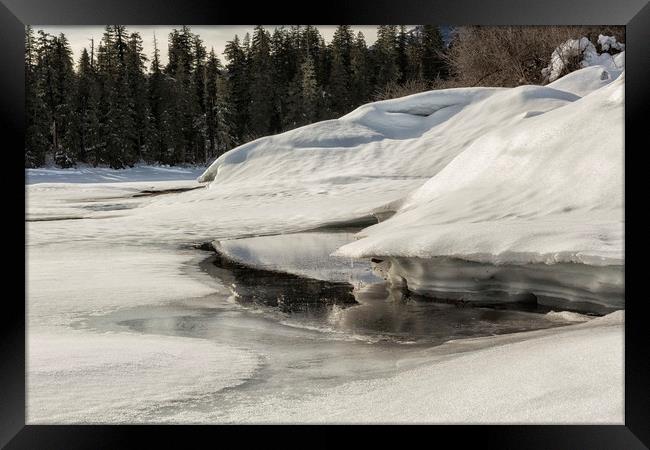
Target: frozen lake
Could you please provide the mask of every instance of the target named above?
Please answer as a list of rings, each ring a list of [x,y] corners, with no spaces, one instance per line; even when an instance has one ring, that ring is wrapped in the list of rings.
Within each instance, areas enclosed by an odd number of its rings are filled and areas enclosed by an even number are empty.
[[[300,271],[314,271],[373,282],[356,286],[344,281],[329,282],[266,270],[254,269],[212,255],[200,261],[200,268],[216,279],[222,293],[204,297],[198,302],[182,299],[153,307],[122,308],[110,314],[80,318],[71,325],[75,328],[102,333],[126,331],[139,335],[190,338],[213,342],[227,349],[244,349],[249,357],[238,362],[248,368],[253,358],[255,368],[236,385],[153,404],[140,410],[139,420],[158,422],[181,418],[185,420],[237,422],[259,416],[256,410],[260,405],[271,404],[279,398],[286,402],[310,397],[317,393],[351,382],[394,376],[407,369],[416,367],[427,361],[427,351],[449,340],[488,336],[555,327],[572,323],[548,318],[544,312],[512,309],[476,307],[410,298],[402,292],[392,289],[371,274],[369,264],[360,263],[346,271],[336,258],[311,259],[318,267],[301,264]],[[304,242],[311,235],[320,245],[330,236],[332,245],[352,237],[352,233],[304,233],[294,237]],[[274,239],[286,240],[287,236],[272,236],[256,240],[256,245],[268,240],[271,247]],[[234,366],[232,370],[236,373],[242,368]]]
[[[329,256],[336,248],[353,240],[356,229],[332,229],[274,235],[270,226],[260,236],[239,238],[227,222],[212,223],[203,217],[196,182],[172,179],[168,181],[93,183],[37,183],[27,187],[27,423],[403,422],[499,422],[576,420],[576,406],[585,412],[577,421],[608,420],[615,423],[622,415],[622,329],[619,316],[596,319],[577,313],[553,312],[539,305],[527,303],[487,307],[424,299],[390,287],[372,271],[370,261]],[[562,404],[554,416],[531,415],[519,406],[541,396],[550,404]],[[589,378],[594,366],[621,377],[612,382]],[[191,230],[174,211],[196,207]],[[234,195],[222,201],[225,211],[242,201]],[[211,240],[218,253],[194,248]],[[544,361],[529,357],[530,353],[547,355]],[[596,352],[613,346],[621,351]],[[449,395],[459,401],[451,408]],[[511,394],[522,401],[508,402]]]

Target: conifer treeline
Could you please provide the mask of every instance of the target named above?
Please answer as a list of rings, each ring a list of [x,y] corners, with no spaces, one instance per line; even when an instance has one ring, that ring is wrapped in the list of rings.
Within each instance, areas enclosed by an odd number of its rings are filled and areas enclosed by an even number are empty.
[[[256,26],[252,37],[236,37],[225,46],[225,67],[212,49],[208,52],[200,37],[187,26],[172,30],[168,38],[168,63],[163,67],[160,61],[158,44],[154,39],[154,53],[150,60],[143,54],[142,37],[120,25],[108,25],[99,43],[91,42],[75,65],[66,35],[53,36],[27,26],[25,56],[27,127],[25,149],[25,167],[35,167],[51,161],[62,167],[69,167],[79,162],[122,168],[140,161],[167,164],[204,163],[235,146],[262,136],[283,131],[316,121],[338,117],[371,100],[374,93],[388,84],[417,80],[430,81],[448,76],[441,54],[445,49],[437,26],[418,26],[410,31],[403,26],[379,26],[377,42],[369,48],[362,33],[356,33],[347,25],[338,26],[328,46],[315,26],[278,27],[272,31]]]

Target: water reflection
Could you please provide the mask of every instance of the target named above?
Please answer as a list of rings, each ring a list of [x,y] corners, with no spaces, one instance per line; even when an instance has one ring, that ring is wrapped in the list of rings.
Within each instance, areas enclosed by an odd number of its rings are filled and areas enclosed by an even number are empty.
[[[325,310],[332,305],[349,305],[357,303],[353,294],[353,286],[348,283],[328,281],[302,277],[294,274],[250,268],[231,260],[223,255],[217,254],[214,258],[213,263],[217,268],[222,269],[220,275],[221,281],[230,286],[238,301],[245,304],[251,303],[260,305],[276,307],[286,313],[313,310]]]
[[[502,304],[499,309],[460,302],[437,301],[413,295],[399,289],[391,289],[386,283],[377,283],[355,287],[349,283],[315,280],[291,274],[250,268],[217,253],[205,263],[212,266],[210,272],[230,288],[238,304],[266,311],[272,316],[277,314],[284,325],[363,338],[372,341],[390,341],[400,343],[415,343],[438,344],[454,339],[502,334],[552,327],[562,323],[549,321],[536,305],[525,304],[509,304],[507,310]]]

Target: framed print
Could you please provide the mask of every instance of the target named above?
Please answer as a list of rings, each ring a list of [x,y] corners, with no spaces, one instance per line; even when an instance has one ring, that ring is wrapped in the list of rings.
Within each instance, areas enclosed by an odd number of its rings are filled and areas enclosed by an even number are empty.
[[[10,294],[3,335],[1,443],[9,448],[116,448],[142,432],[182,443],[189,434],[232,433],[245,424],[269,434],[288,429],[329,433],[316,425],[373,425],[373,434],[394,433],[388,425],[430,425],[453,439],[478,438],[496,448],[648,448],[648,357],[643,295],[635,292],[630,263],[640,265],[643,250],[630,243],[632,195],[646,118],[650,6],[642,0],[617,4],[581,1],[566,5],[554,0],[527,5],[516,2],[336,2],[315,11],[271,5],[235,4],[197,0],[180,6],[171,2],[2,0],[3,94],[8,184],[25,221],[10,232],[24,264],[24,298]]]

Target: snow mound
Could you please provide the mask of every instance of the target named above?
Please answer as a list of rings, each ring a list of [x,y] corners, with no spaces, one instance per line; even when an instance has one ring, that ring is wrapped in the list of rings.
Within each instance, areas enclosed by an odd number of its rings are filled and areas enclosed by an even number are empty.
[[[572,72],[547,85],[549,87],[575,94],[582,97],[610,83],[619,77],[623,70],[616,69],[600,65],[591,66],[581,70]],[[624,53],[616,55],[618,63],[623,67]]]
[[[322,223],[372,214],[384,221],[363,231],[358,241],[343,246],[336,255],[357,258],[377,256],[430,258],[445,257],[494,264],[541,264],[578,263],[599,266],[623,265],[623,72],[609,71],[606,81],[600,65],[579,70],[549,86],[522,86],[514,88],[467,88],[432,91],[364,105],[345,116],[250,142],[219,157],[198,180],[210,182],[209,188],[195,196],[250,204],[255,201],[259,211],[272,211],[288,224]],[[260,220],[258,233],[269,226],[269,218]],[[622,61],[624,53],[615,56]]]
[[[363,105],[340,119],[320,122],[277,135],[259,139],[234,149],[218,158],[200,177],[199,181],[213,181],[212,186],[236,183],[243,187],[258,184],[276,184],[289,183],[301,185],[323,182],[342,184],[373,178],[432,177],[472,142],[498,125],[523,120],[529,112],[543,113],[576,100],[577,95],[547,87],[523,86],[515,89],[487,88],[461,88],[427,92],[402,98]]]
[[[599,265],[621,265],[623,261],[623,100],[624,79],[621,75],[615,82],[564,106],[508,126],[498,127],[476,140],[442,170],[409,196],[392,218],[366,229],[362,234],[362,239],[341,248],[338,254],[355,257],[384,255],[427,258],[438,256],[456,257],[475,261],[499,263],[543,263],[574,262]]]

